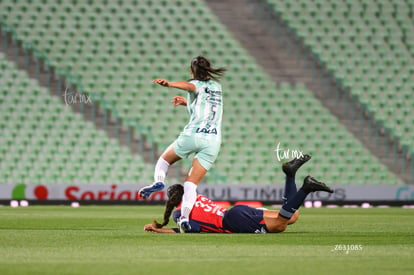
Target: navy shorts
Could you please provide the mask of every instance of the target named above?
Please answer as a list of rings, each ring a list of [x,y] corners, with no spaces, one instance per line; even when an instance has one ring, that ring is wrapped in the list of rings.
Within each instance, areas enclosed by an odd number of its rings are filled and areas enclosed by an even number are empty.
[[[264,222],[263,214],[263,210],[258,209],[243,205],[238,205],[225,212],[223,219],[223,227],[228,230],[234,233],[267,233],[268,231],[266,226]]]

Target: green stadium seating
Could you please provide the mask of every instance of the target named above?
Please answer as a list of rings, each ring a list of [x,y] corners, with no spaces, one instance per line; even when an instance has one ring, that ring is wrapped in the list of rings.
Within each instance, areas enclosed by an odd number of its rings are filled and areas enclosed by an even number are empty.
[[[414,101],[414,82],[410,81],[414,73],[413,22],[410,13],[414,7],[414,3],[410,1],[391,0],[375,1],[368,0],[322,1],[292,0],[267,0],[287,23],[313,52],[317,54],[334,76],[360,100],[378,121],[382,122],[386,129],[390,129],[400,141],[402,146],[414,148],[414,140],[411,135],[414,131],[414,124],[409,121],[402,123],[407,117],[412,116]]]
[[[0,53],[0,66],[2,73],[0,77],[0,105],[2,112],[0,119],[0,150],[1,154],[0,171],[0,183],[63,183],[67,184],[82,183],[149,183],[152,179],[151,166],[145,163],[141,157],[132,155],[129,149],[120,146],[118,141],[108,138],[105,132],[96,129],[93,124],[84,120],[81,115],[75,113],[47,90],[28,77],[26,73],[19,70]]]
[[[218,173],[228,183],[284,183],[284,178],[279,166],[283,160],[278,161],[275,150],[278,143],[286,150],[302,150],[313,155],[314,159],[302,169],[301,175],[311,173],[329,183],[350,184],[395,184],[401,181],[383,165],[329,113],[303,85],[275,84],[272,80],[246,51],[219,22],[204,1],[188,0],[175,0],[174,5],[164,0],[145,1],[127,0],[121,3],[108,1],[35,1],[23,0],[18,3],[0,0],[0,18],[15,29],[23,42],[34,44],[36,48],[45,53],[53,66],[70,74],[79,79],[86,92],[97,94],[114,105],[121,119],[126,123],[131,119],[137,120],[141,125],[150,129],[161,151],[174,140],[188,120],[185,108],[174,108],[170,102],[173,95],[185,93],[160,87],[151,83],[153,78],[162,77],[172,80],[189,79],[189,64],[192,57],[203,53],[213,61],[215,66],[224,66],[229,69],[223,80],[225,111],[223,125],[223,140],[222,149],[215,165],[216,174],[208,172],[206,181],[214,184]],[[66,177],[71,180],[82,179],[88,182],[93,180],[123,179],[124,171],[133,179],[136,174],[130,173],[131,165],[111,170],[111,163],[125,155],[130,156],[127,152],[115,151],[108,160],[102,160],[102,151],[99,146],[88,162],[94,163],[94,173],[77,174],[67,171]],[[152,174],[153,164],[147,165],[135,160],[136,173]],[[64,150],[51,155],[57,158],[70,159],[75,157]],[[55,138],[65,136],[69,128],[56,131]],[[308,31],[312,33],[323,33],[315,23]],[[42,174],[43,179],[53,179],[56,174]],[[86,133],[75,131],[70,134],[82,138]],[[46,156],[43,168],[53,161]],[[84,162],[70,160],[73,166]],[[52,129],[61,129],[54,121]],[[85,123],[84,131],[93,127]],[[77,124],[80,118],[75,117],[72,122]],[[4,127],[19,127],[7,123]],[[54,139],[39,142],[54,143]],[[284,1],[285,6],[290,6],[289,1]],[[23,108],[33,108],[29,103]],[[59,149],[57,145],[50,148]],[[101,147],[108,148],[106,143]],[[10,157],[21,157],[17,154]],[[34,146],[33,151],[40,147]]]

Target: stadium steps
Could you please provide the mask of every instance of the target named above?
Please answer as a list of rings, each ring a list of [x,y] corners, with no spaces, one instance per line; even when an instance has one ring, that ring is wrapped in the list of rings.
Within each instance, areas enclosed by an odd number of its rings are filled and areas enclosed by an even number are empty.
[[[85,120],[93,123],[97,129],[104,130],[107,134],[109,138],[117,139],[122,146],[128,147],[133,154],[138,154],[148,163],[154,163],[161,153],[157,152],[157,148],[143,135],[137,135],[136,132],[124,125],[112,115],[111,111],[101,107],[98,102],[92,100],[91,104],[69,104],[73,111],[82,115]],[[61,100],[62,104],[66,104],[65,99],[63,94],[66,88],[65,80],[58,76],[55,71],[47,72],[43,60],[37,59],[32,52],[25,51],[20,43],[13,40],[9,33],[4,33],[0,27],[0,51],[11,61],[15,63],[18,69],[26,71],[31,78],[37,80],[41,86],[47,88],[50,93]],[[187,174],[186,170],[184,170],[182,165],[173,165],[170,171],[170,182],[180,181]],[[69,87],[72,93],[78,92],[76,87]]]
[[[25,4],[17,6],[7,3],[1,13],[9,24],[14,27],[23,41],[34,43],[38,49],[51,54],[46,56],[58,68],[68,69],[72,76],[79,78],[86,91],[100,95],[114,103],[119,102],[117,111],[126,121],[134,117],[144,126],[152,127],[154,136],[161,147],[172,138],[188,119],[185,113],[170,106],[167,112],[164,103],[170,101],[170,93],[160,87],[150,84],[158,70],[170,79],[181,79],[186,73],[181,74],[182,68],[188,67],[188,57],[199,53],[208,55],[215,63],[231,67],[223,81],[223,85],[229,92],[226,97],[226,118],[223,122],[223,146],[216,166],[229,183],[283,183],[283,173],[274,173],[276,157],[274,153],[275,141],[288,141],[289,148],[307,148],[309,153],[318,152],[318,157],[301,172],[306,173],[319,171],[327,181],[349,184],[396,184],[401,182],[337,122],[304,85],[289,85],[288,81],[275,82],[269,76],[218,21],[202,0],[180,0],[176,8],[163,9],[165,0],[138,2],[133,0],[115,4],[111,2],[76,2],[73,7],[61,2],[47,2],[48,8],[43,7],[43,3],[24,0]],[[160,43],[158,36],[167,38],[170,26],[174,26],[173,33],[187,34],[191,39],[191,43],[165,39]],[[109,62],[119,39],[125,45],[125,51],[117,55],[116,63]],[[48,26],[53,28],[52,35],[46,35],[43,18],[48,19]],[[54,24],[54,14],[59,14],[59,19],[66,28]],[[92,44],[97,46],[93,49],[85,46],[90,44],[84,37],[92,38]],[[289,115],[293,107],[298,113],[298,119]],[[159,60],[165,60],[169,66],[157,66]],[[88,26],[99,26],[99,31],[88,30]],[[94,15],[102,10],[106,11],[103,17]],[[70,42],[82,47],[66,47]],[[142,36],[131,35],[138,29]],[[112,47],[107,49],[98,45],[107,44]],[[246,91],[252,92],[252,96],[244,97]],[[67,16],[67,10],[74,12],[73,16]],[[198,38],[202,36],[206,38],[201,44]],[[280,77],[284,77],[294,72],[288,71]],[[148,109],[148,103],[158,108]],[[76,35],[81,27],[83,31],[80,36]],[[207,182],[216,182],[212,176]],[[308,108],[298,108],[304,104]],[[91,4],[94,11],[89,11]]]
[[[8,60],[4,53],[0,51],[0,65],[2,73],[0,77],[0,108],[2,112],[0,119],[0,150],[1,154],[0,165],[0,184],[7,184],[21,183],[30,184],[52,184],[57,183],[61,184],[122,183],[148,183],[151,179],[150,168],[139,155],[134,155],[126,148],[120,145],[118,140],[109,138],[105,132],[97,129],[94,124],[84,120],[81,115],[74,113],[72,109],[63,105],[57,97],[51,96],[47,88],[41,87],[36,79],[30,78],[25,70],[19,70],[14,62]]]
[[[305,83],[313,78],[311,70],[304,70],[296,65],[296,60],[286,57],[287,45],[284,43],[277,43],[273,36],[269,35],[269,32],[276,34],[283,42],[285,34],[282,29],[276,30],[272,28],[269,24],[265,24],[257,19],[255,13],[260,12],[255,8],[260,9],[257,5],[261,4],[256,1],[243,0],[246,4],[240,4],[240,1],[234,0],[223,1],[217,0],[205,1],[214,12],[224,25],[226,25],[237,39],[242,42],[243,46],[251,52],[261,66],[263,66],[276,82],[287,82],[292,84],[297,83]],[[312,64],[304,64],[308,66]]]
[[[340,84],[332,77],[303,44],[301,40],[293,34],[281,19],[267,5],[263,0],[244,0],[242,6],[238,0],[221,1],[217,0],[206,1],[210,7],[217,16],[228,28],[250,53],[255,57],[257,61],[276,82],[304,83],[330,112],[357,138],[384,164],[404,181],[408,183],[414,183],[414,180],[410,172],[410,165],[404,154],[398,150],[396,142],[375,124],[375,120],[351,97],[349,91],[343,89]],[[358,115],[346,110],[354,110]],[[375,136],[375,132],[381,133]]]

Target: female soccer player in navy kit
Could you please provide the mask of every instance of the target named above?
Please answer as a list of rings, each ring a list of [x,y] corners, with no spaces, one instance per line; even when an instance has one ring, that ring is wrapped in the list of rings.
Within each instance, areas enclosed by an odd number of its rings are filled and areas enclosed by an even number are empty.
[[[241,205],[228,209],[219,207],[213,202],[205,196],[198,195],[190,217],[191,232],[239,233],[277,233],[282,232],[286,229],[287,225],[294,223],[297,219],[299,214],[297,210],[304,201],[307,195],[312,192],[317,191],[333,192],[329,187],[313,178],[308,175],[304,180],[303,186],[297,191],[295,181],[295,175],[300,166],[306,162],[312,157],[305,155],[283,164],[282,168],[286,175],[286,180],[283,201],[283,205],[280,211],[268,210],[263,210]],[[183,189],[181,185],[173,185],[168,190],[168,199],[164,216],[164,222],[161,224],[155,221],[154,223],[145,225],[144,230],[156,233],[179,233],[179,228],[163,228],[169,221],[172,211],[176,208],[173,214],[173,219],[177,222],[181,214],[181,200]]]
[[[196,188],[204,176],[214,163],[218,155],[221,144],[221,125],[223,109],[222,88],[217,78],[222,76],[225,70],[222,68],[216,69],[212,67],[209,60],[202,56],[198,56],[191,61],[190,72],[193,80],[187,81],[169,82],[164,79],[155,79],[153,82],[165,87],[171,87],[187,91],[187,99],[180,96],[174,96],[173,101],[175,106],[181,105],[186,106],[190,114],[190,120],[180,135],[164,152],[158,160],[155,168],[153,184],[140,189],[139,193],[143,198],[147,198],[154,192],[162,190],[165,186],[165,178],[170,165],[183,158],[187,158],[190,154],[195,153],[191,168],[184,182],[184,193],[182,198],[181,215],[179,222],[181,232],[190,231],[189,216],[197,197]]]

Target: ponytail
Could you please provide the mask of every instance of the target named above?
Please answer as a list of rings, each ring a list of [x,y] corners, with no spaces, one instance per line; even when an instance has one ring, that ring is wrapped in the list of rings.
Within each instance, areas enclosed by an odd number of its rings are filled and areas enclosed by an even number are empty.
[[[153,226],[157,228],[161,228],[168,224],[169,222],[170,217],[174,208],[178,206],[181,203],[184,192],[184,190],[183,186],[179,184],[175,184],[175,185],[170,186],[167,191],[168,199],[166,203],[166,205],[164,215],[164,219],[163,223],[158,223],[155,219],[153,222]]]

